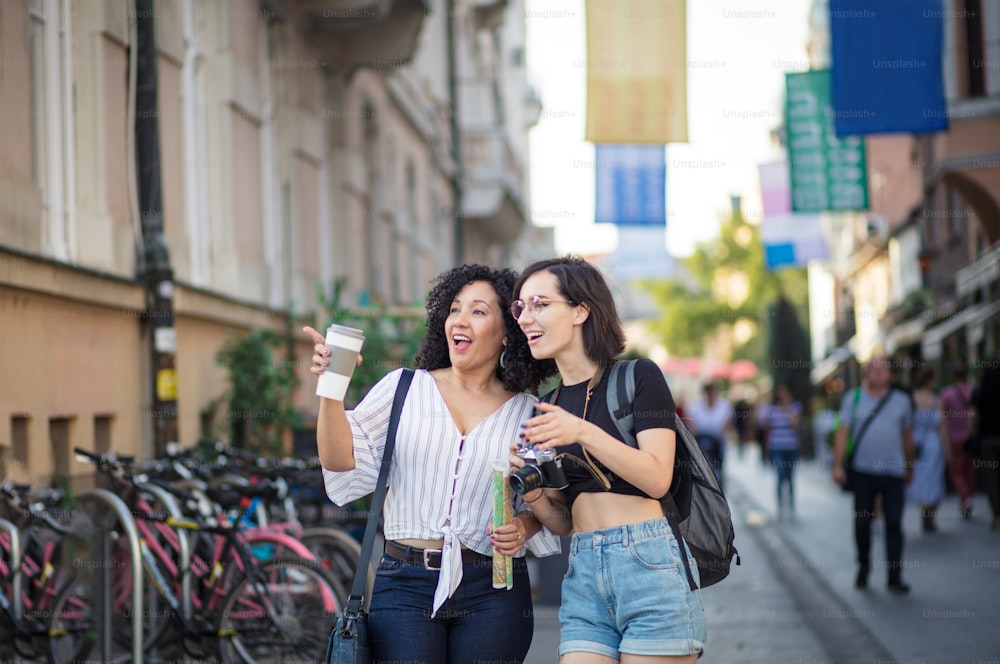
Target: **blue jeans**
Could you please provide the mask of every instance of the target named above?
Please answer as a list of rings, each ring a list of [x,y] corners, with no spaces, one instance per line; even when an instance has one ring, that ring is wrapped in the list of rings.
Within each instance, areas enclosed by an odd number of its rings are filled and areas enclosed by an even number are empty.
[[[438,579],[438,571],[425,569],[422,565],[409,565],[391,556],[383,556],[378,566],[369,613],[369,639],[374,663],[443,664],[469,664],[473,662],[497,662],[520,664],[527,653],[532,639],[534,623],[530,584],[525,559],[514,559],[514,582],[511,590],[492,588],[492,559],[484,556],[481,561],[464,563],[462,581],[452,597],[431,617],[434,593]]]
[[[793,471],[798,459],[798,454],[796,450],[771,450],[771,460],[777,475],[777,504],[780,510],[782,503],[782,487],[787,485],[787,504],[790,509],[794,508],[794,494]]]
[[[665,518],[572,535],[569,564],[562,586],[562,601],[559,612],[561,628],[559,655],[574,652],[594,653],[613,659],[619,659],[621,653],[652,656],[685,655],[702,651],[706,640],[704,612],[700,590],[691,591],[683,565],[680,546]],[[689,563],[697,581],[698,575],[695,560],[689,556]]]

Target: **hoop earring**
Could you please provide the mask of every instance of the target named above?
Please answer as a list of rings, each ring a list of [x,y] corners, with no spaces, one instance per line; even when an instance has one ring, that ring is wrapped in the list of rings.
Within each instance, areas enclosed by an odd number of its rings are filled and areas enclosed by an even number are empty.
[[[505,347],[500,356],[499,365],[501,369],[507,369],[506,360],[506,356],[507,350]]]

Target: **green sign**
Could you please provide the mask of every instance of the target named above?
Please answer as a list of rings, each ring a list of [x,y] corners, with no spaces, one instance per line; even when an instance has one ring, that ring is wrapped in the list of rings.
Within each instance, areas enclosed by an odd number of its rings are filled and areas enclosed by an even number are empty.
[[[865,149],[863,138],[859,136],[838,138],[835,133],[830,88],[830,70],[786,74],[786,111],[785,115],[791,190],[791,204],[793,212],[810,212],[864,210],[868,208]]]

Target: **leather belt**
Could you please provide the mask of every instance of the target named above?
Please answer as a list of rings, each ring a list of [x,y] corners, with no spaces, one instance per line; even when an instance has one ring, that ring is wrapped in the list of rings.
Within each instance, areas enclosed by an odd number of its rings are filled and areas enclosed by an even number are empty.
[[[390,540],[385,542],[385,554],[411,565],[419,565],[430,571],[441,570],[442,549],[424,549],[400,544]],[[493,564],[489,557],[470,549],[461,549],[462,563],[476,563],[483,564],[485,560]]]

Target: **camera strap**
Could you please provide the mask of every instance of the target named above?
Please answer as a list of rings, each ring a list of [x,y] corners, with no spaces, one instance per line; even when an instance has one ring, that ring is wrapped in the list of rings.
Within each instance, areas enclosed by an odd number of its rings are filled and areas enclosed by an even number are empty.
[[[585,448],[581,445],[588,469],[597,481],[601,483],[605,490],[609,490],[611,486],[611,482],[595,463]],[[586,421],[586,418],[590,400],[594,389],[602,377],[604,368],[600,366],[597,371],[588,383],[583,411],[581,418]],[[563,382],[560,380],[552,395],[550,403],[556,403]],[[578,462],[578,458],[564,453],[558,456]]]

